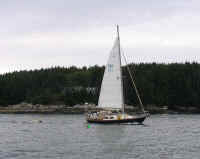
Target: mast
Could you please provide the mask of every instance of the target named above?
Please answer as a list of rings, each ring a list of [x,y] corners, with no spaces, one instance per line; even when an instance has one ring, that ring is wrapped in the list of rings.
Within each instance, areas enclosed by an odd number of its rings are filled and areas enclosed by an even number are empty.
[[[121,91],[122,93],[121,92],[122,98],[122,111],[123,115],[125,111],[124,105],[124,101],[123,88],[123,81],[122,74],[121,61],[121,54],[120,41],[119,31],[119,27],[117,24],[117,34],[118,42],[119,46],[118,44],[119,52],[119,56],[120,60],[119,58],[120,64],[120,68],[121,82]]]

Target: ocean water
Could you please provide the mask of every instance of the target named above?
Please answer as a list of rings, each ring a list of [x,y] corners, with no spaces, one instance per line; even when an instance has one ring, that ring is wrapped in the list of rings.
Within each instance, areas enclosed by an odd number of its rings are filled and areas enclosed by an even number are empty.
[[[106,125],[92,124],[88,125],[85,121],[84,115],[26,115],[22,114],[12,115],[0,114],[0,159],[47,159],[111,159],[189,159],[200,159],[200,115],[152,115],[151,117],[144,121],[144,125],[130,125],[126,124],[120,125]],[[38,122],[40,119],[42,123]]]

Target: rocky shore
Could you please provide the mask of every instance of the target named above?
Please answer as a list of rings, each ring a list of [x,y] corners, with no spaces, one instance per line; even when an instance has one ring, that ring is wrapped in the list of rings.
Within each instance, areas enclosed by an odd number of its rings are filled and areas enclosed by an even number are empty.
[[[10,105],[6,107],[0,106],[0,113],[3,114],[23,114],[27,113],[49,114],[83,114],[88,111],[100,110],[101,108],[96,107],[96,105],[92,104],[80,105],[76,105],[72,107],[64,105],[45,105],[37,104],[35,105],[27,103],[19,103],[21,104],[14,105]],[[176,107],[176,109],[174,110],[169,110],[167,106],[159,107],[158,107],[151,105],[152,106],[148,106],[144,109],[146,110],[151,114],[179,114],[183,113],[184,114],[196,114],[200,113],[200,109],[199,109],[195,107],[190,107],[186,109],[187,108],[180,107]],[[126,108],[125,111],[130,113],[139,112],[139,111],[138,107],[128,106],[124,107]]]
[[[9,105],[6,107],[0,106],[0,113],[3,114],[21,114],[30,113],[49,114],[82,114],[86,112],[88,110],[92,110],[99,109],[94,105],[76,105],[72,107],[64,105],[44,105],[38,104],[34,105],[29,103],[19,103],[21,104],[13,105]]]

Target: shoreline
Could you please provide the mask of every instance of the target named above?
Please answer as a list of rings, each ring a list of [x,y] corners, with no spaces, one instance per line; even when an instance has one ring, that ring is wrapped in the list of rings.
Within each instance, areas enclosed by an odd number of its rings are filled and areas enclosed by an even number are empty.
[[[83,114],[89,111],[101,110],[101,108],[99,108],[94,105],[76,105],[72,107],[71,107],[64,105],[45,105],[37,104],[35,105],[27,103],[22,103],[20,104],[14,105],[10,105],[6,107],[4,107],[0,106],[0,114]],[[177,106],[175,110],[169,110],[167,106],[160,107],[152,106],[148,106],[144,109],[147,111],[151,114],[200,114],[200,109],[193,107],[188,108],[178,107]],[[130,106],[126,106],[125,112],[130,113],[139,112],[139,109],[136,107]]]

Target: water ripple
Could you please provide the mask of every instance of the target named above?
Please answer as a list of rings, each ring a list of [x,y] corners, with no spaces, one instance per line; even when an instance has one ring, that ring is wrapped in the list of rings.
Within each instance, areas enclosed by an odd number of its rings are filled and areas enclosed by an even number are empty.
[[[145,121],[144,125],[129,124],[115,125],[101,125],[91,124],[89,129],[83,115],[21,115],[1,115],[0,122],[1,122],[0,127],[1,134],[0,139],[0,158],[13,159],[26,159],[43,158],[54,159],[58,158],[77,159],[86,159],[90,158],[103,159],[127,159],[131,158],[142,159],[199,159],[200,153],[200,145],[199,141],[200,133],[200,116],[196,115],[153,115]],[[42,123],[32,122],[39,120],[43,121]]]

